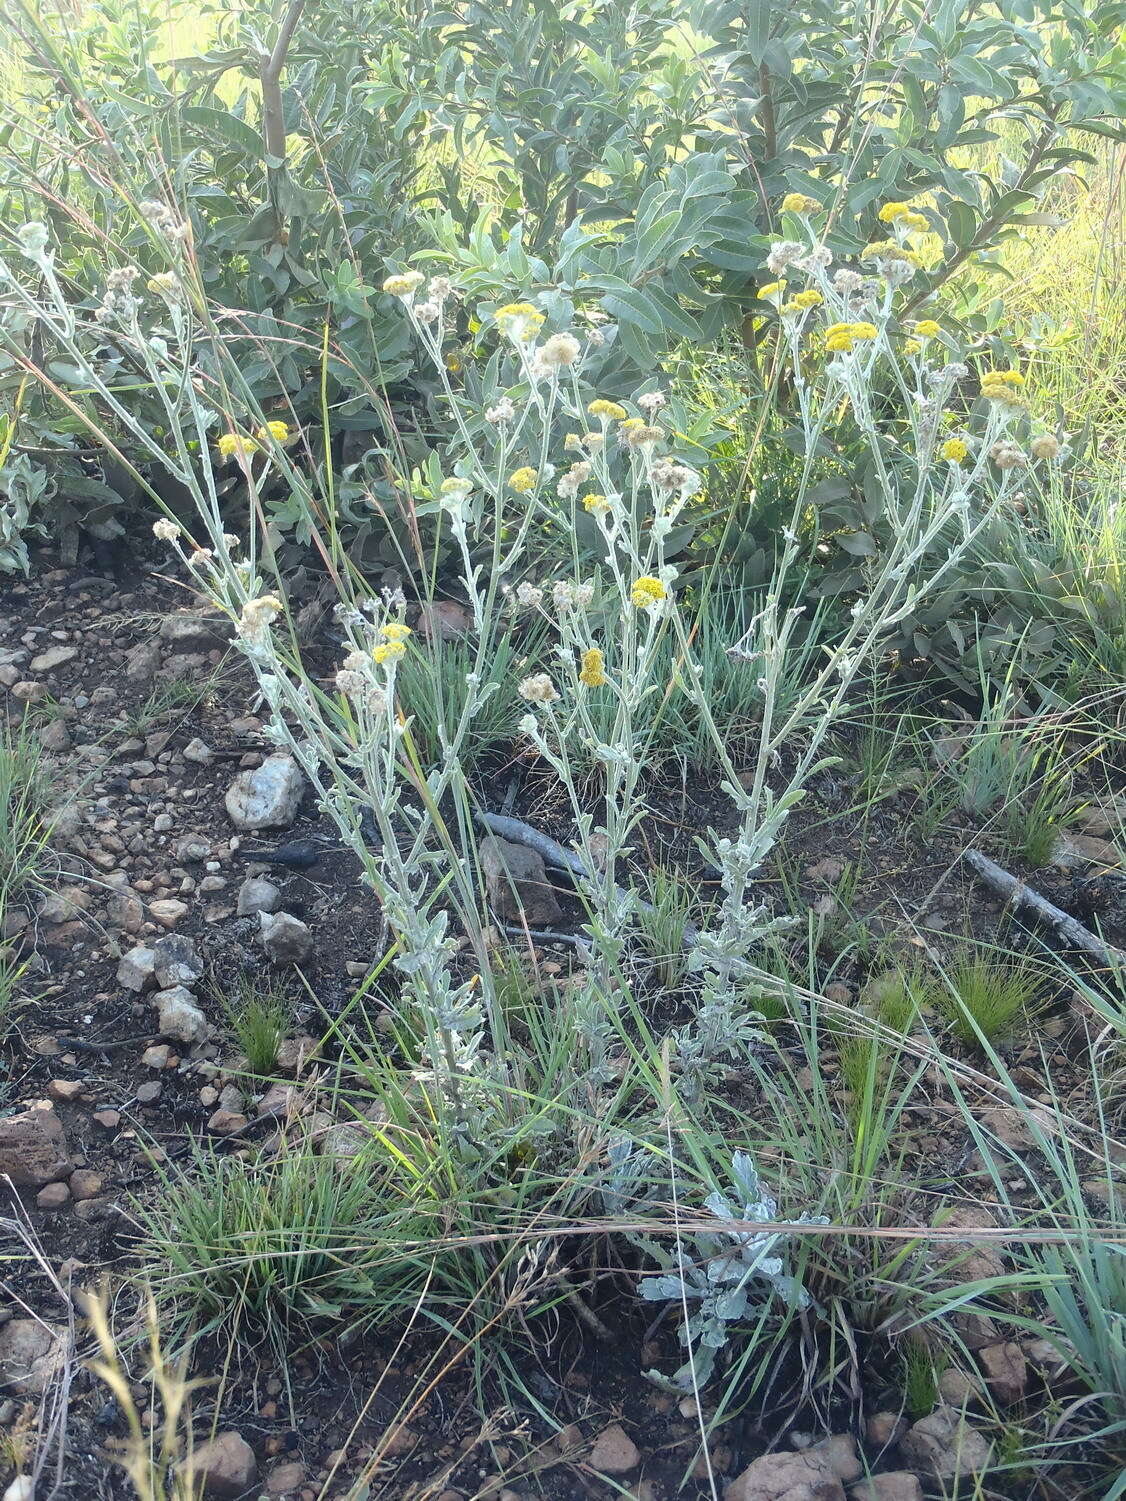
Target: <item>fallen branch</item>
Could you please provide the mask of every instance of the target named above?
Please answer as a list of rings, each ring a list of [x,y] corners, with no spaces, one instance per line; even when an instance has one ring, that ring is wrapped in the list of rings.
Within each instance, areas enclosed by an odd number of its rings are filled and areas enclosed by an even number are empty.
[[[966,849],[964,859],[974,873],[1016,910],[1030,914],[1051,927],[1058,938],[1068,946],[1089,954],[1106,965],[1126,964],[1126,952],[1104,942],[1075,918],[1056,906],[1039,893],[976,850]]]

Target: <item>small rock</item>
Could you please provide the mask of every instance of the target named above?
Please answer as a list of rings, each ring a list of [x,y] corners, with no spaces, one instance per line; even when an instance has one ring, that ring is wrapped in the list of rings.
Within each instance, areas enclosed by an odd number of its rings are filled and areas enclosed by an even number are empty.
[[[168,1044],[155,1044],[145,1049],[141,1059],[142,1066],[160,1071],[164,1070],[168,1065],[171,1049]]]
[[[968,1405],[979,1404],[983,1396],[980,1387],[958,1366],[949,1366],[942,1371],[937,1383],[938,1392],[943,1401],[949,1406],[960,1409]]]
[[[1068,831],[1059,835],[1052,855],[1052,864],[1065,869],[1092,864],[1112,868],[1122,864],[1122,856],[1116,845],[1104,839]]]
[[[268,1496],[275,1497],[284,1497],[300,1489],[304,1483],[308,1471],[303,1464],[293,1461],[274,1466],[266,1476],[265,1489]]]
[[[218,1135],[231,1135],[244,1129],[248,1123],[248,1119],[245,1115],[223,1108],[218,1108],[209,1118],[207,1122],[207,1129],[211,1132]]]
[[[782,1451],[765,1455],[756,1460],[724,1489],[724,1501],[845,1501],[845,1491],[839,1478],[823,1456],[814,1450],[800,1452]]]
[[[226,645],[231,637],[231,625],[229,619],[219,611],[209,612],[188,609],[168,614],[160,626],[159,638],[166,643],[171,651],[178,653],[204,652]]]
[[[404,1424],[398,1424],[384,1436],[380,1443],[380,1449],[383,1454],[392,1458],[400,1457],[412,1451],[418,1443],[418,1435]]]
[[[211,850],[209,843],[200,836],[190,834],[178,841],[175,851],[177,861],[182,864],[201,864],[209,857]]]
[[[262,911],[259,916],[263,946],[268,957],[275,963],[300,963],[307,959],[312,950],[313,940],[312,932],[306,924],[291,914],[281,911],[274,913]]]
[[[479,850],[489,902],[499,917],[516,919],[522,916],[533,926],[549,925],[562,917],[562,911],[548,878],[543,858],[539,853],[524,846],[511,843],[492,834],[481,840]]]
[[[90,1200],[96,1197],[104,1189],[104,1179],[95,1171],[88,1169],[79,1169],[72,1174],[69,1181],[70,1192],[76,1201]]]
[[[237,915],[242,916],[256,915],[261,912],[276,913],[281,906],[282,896],[280,889],[269,879],[259,876],[250,876],[243,881],[239,889],[237,901]]]
[[[27,929],[31,920],[30,912],[24,907],[9,907],[4,910],[0,924],[0,939],[6,942],[11,940]]]
[[[855,1439],[851,1435],[843,1434],[829,1437],[806,1451],[809,1456],[820,1456],[842,1482],[848,1483],[860,1477],[863,1472],[863,1466],[858,1456]]]
[[[59,1182],[46,1185],[37,1193],[36,1200],[38,1207],[43,1210],[52,1211],[60,1209],[70,1201],[71,1192],[67,1184]]]
[[[440,600],[422,605],[416,628],[422,637],[449,641],[462,639],[472,627],[472,618],[466,607],[457,601]]]
[[[0,1327],[0,1385],[8,1384],[18,1393],[38,1394],[43,1392],[61,1367],[63,1360],[63,1332],[61,1327],[29,1318],[14,1318]]]
[[[320,1133],[317,1144],[322,1154],[342,1164],[348,1164],[373,1142],[373,1132],[359,1122],[336,1122]]]
[[[1006,1341],[984,1347],[977,1355],[989,1389],[996,1401],[1002,1405],[1009,1405],[1020,1400],[1024,1396],[1028,1379],[1027,1365],[1020,1345],[1013,1341]]]
[[[161,1036],[189,1044],[201,1041],[209,1034],[209,1023],[190,992],[181,984],[158,992],[152,999],[158,1010],[158,1025]]]
[[[922,1486],[917,1476],[907,1471],[895,1471],[862,1480],[850,1489],[848,1495],[851,1501],[924,1501]]]
[[[189,1459],[177,1466],[178,1472],[188,1483],[189,1490],[194,1486],[200,1489],[203,1496],[221,1501],[242,1496],[258,1480],[258,1467],[253,1451],[238,1432],[232,1430],[220,1434],[194,1449]]]
[[[156,1104],[162,1096],[162,1085],[158,1080],[142,1083],[136,1090],[136,1099],[139,1104],[149,1106]]]
[[[131,935],[139,931],[144,919],[144,908],[140,898],[129,890],[120,890],[115,892],[107,899],[106,906],[107,921],[113,926]]]
[[[72,738],[65,722],[60,718],[54,718],[42,730],[39,737],[41,745],[45,750],[58,754],[62,754],[72,749],[73,743]]]
[[[147,641],[139,644],[128,653],[126,658],[125,675],[131,682],[146,683],[154,678],[161,665],[161,647],[157,641]]]
[[[53,1079],[48,1084],[47,1093],[49,1098],[58,1102],[71,1102],[77,1099],[82,1093],[84,1087],[81,1081]]]
[[[69,646],[61,645],[50,648],[33,658],[30,663],[30,672],[49,672],[73,660],[78,654],[77,649]]]
[[[296,1087],[278,1082],[272,1085],[257,1104],[256,1112],[259,1117],[268,1116],[287,1117],[295,1113],[298,1094]]]
[[[173,935],[159,940],[152,946],[155,958],[154,971],[157,984],[162,991],[171,987],[193,985],[203,977],[204,967],[193,940],[181,935]]]
[[[44,1100],[35,1103],[23,1111],[0,1118],[0,1177],[7,1175],[16,1187],[39,1188],[68,1175],[73,1169],[62,1125],[51,1102]]]
[[[235,826],[241,830],[289,827],[295,819],[304,789],[304,778],[294,759],[287,754],[277,753],[266,758],[260,766],[240,773],[229,788],[225,798],[227,812]]]
[[[144,945],[139,945],[128,951],[122,958],[118,966],[116,978],[120,985],[140,993],[155,982],[156,955],[154,949]]]
[[[214,752],[200,737],[195,737],[183,748],[182,755],[186,761],[203,766],[210,765],[214,758]]]
[[[608,1475],[621,1475],[633,1470],[640,1462],[640,1452],[620,1424],[612,1424],[602,1431],[595,1442],[588,1460],[592,1468]]]
[[[45,685],[35,680],[24,680],[15,683],[10,690],[14,698],[25,703],[32,703],[39,702],[45,698],[47,693]]]
[[[121,1117],[119,1110],[105,1109],[94,1113],[93,1117],[94,1121],[106,1130],[114,1130],[120,1125]]]
[[[279,1048],[276,1064],[276,1072],[289,1076],[297,1075],[306,1063],[314,1059],[319,1051],[319,1042],[312,1037],[304,1034],[297,1037],[284,1039]]]
[[[898,1442],[908,1425],[902,1414],[889,1411],[881,1411],[871,1416],[868,1420],[866,1428],[866,1439],[869,1444],[878,1449],[886,1448]]]
[[[76,886],[64,886],[57,891],[48,894],[41,903],[38,915],[42,922],[53,925],[65,923],[73,920],[89,908],[91,901],[90,893],[86,889]]]
[[[949,1263],[948,1275],[960,1282],[974,1282],[1003,1277],[1007,1269],[1005,1261],[996,1245],[980,1238],[980,1232],[997,1228],[997,1219],[983,1206],[958,1206],[941,1208],[934,1216],[933,1225],[946,1231],[952,1228],[965,1229],[968,1233],[965,1242],[955,1242],[956,1249],[946,1242],[939,1242],[933,1248],[930,1258],[936,1266],[942,1267]],[[964,1245],[971,1248],[967,1254]]]
[[[150,915],[163,927],[171,928],[186,915],[189,910],[188,905],[182,901],[172,898],[158,899],[150,903],[149,908]]]
[[[950,1478],[978,1473],[987,1469],[992,1460],[992,1445],[975,1429],[967,1423],[960,1412],[949,1406],[941,1406],[932,1413],[913,1424],[901,1441],[900,1447],[904,1457],[917,1471],[941,1478]]]

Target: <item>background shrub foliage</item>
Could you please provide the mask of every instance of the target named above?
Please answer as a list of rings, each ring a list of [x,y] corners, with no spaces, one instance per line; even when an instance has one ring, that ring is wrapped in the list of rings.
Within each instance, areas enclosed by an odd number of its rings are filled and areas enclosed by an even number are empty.
[[[578,310],[606,318],[597,385],[614,397],[664,368],[686,390],[709,349],[724,351],[729,382],[678,413],[708,480],[684,531],[684,547],[717,544],[755,577],[774,544],[770,490],[785,446],[798,447],[790,388],[776,377],[776,327],[757,300],[770,243],[797,231],[778,207],[788,193],[808,193],[825,211],[824,243],[847,259],[887,232],[876,217],[882,202],[912,200],[926,218],[909,310],[930,303],[963,271],[996,265],[1004,240],[1053,216],[1053,188],[1090,163],[1100,136],[1120,137],[1126,94],[1122,3],[1082,7],[1037,0],[898,5],[879,12],[831,3],[538,3],[251,3],[236,11],[191,7],[195,35],[155,4],[31,10],[19,0],[5,20],[15,60],[4,89],[2,180],[7,238],[23,219],[47,218],[74,287],[98,286],[106,261],[124,253],[152,273],[163,269],[159,239],[136,214],[141,201],[173,202],[191,221],[191,255],[219,336],[238,345],[247,398],[302,430],[306,462],[327,477],[356,562],[401,568],[418,533],[413,479],[438,465],[444,448],[439,388],[413,372],[403,322],[380,287],[389,265],[453,269],[473,294],[460,314],[467,369],[494,337],[489,312],[532,288],[560,327]],[[118,456],[92,444],[69,404],[90,405],[76,372],[44,350],[60,395],[29,385],[19,363],[4,356],[0,559],[26,567],[26,535],[56,531],[73,554],[80,531],[112,539],[143,497],[123,433]],[[924,616],[904,623],[897,645],[956,671],[985,630],[986,656],[1048,658],[1074,629],[1112,635],[1121,594],[1099,599],[1070,585],[1060,540],[1046,521],[1034,535],[996,537]],[[825,476],[808,534],[816,594],[848,595],[860,563],[882,550],[846,422],[823,437]],[[286,484],[264,494],[285,569],[307,562],[309,535]],[[958,298],[959,340],[994,361],[1007,359],[988,298]],[[107,337],[103,367],[135,404],[147,401],[143,375]],[[247,504],[239,475],[227,481],[234,511]],[[9,314],[5,335],[17,344],[32,336]],[[144,474],[173,503],[167,480]]]

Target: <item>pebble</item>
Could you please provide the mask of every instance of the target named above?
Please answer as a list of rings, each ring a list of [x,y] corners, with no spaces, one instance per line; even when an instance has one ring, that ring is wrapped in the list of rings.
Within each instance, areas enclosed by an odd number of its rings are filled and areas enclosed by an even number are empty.
[[[23,1110],[0,1118],[0,1177],[8,1176],[16,1187],[40,1188],[68,1175],[73,1169],[64,1130],[51,1102],[43,1099]]]
[[[192,993],[182,985],[177,985],[156,993],[153,1000],[158,1009],[158,1025],[161,1036],[189,1044],[205,1040],[210,1029],[205,1015],[196,1003]]]
[[[263,912],[273,914],[279,910],[282,900],[282,893],[275,883],[262,876],[250,876],[243,881],[239,889],[237,900],[237,915],[242,916],[251,916]]]
[[[70,1102],[76,1100],[82,1093],[84,1087],[81,1081],[53,1079],[48,1084],[47,1093],[50,1099],[60,1102]]]
[[[259,915],[262,943],[268,957],[275,963],[300,963],[309,957],[313,946],[313,936],[309,927],[302,921],[291,914],[283,911],[273,913],[261,911]]]
[[[258,1480],[258,1467],[254,1452],[238,1432],[231,1430],[195,1447],[189,1460],[182,1462],[177,1468],[179,1475],[200,1488],[205,1498],[214,1498],[218,1501],[230,1501],[243,1495]]]
[[[298,1462],[292,1461],[274,1466],[267,1475],[265,1486],[267,1495],[274,1497],[282,1497],[298,1490],[303,1486],[307,1475],[306,1467]]]
[[[36,1200],[38,1207],[46,1211],[54,1211],[63,1207],[71,1200],[71,1191],[66,1183],[56,1182],[46,1186],[37,1193]]]
[[[204,965],[192,940],[180,934],[159,939],[153,946],[155,978],[160,991],[179,986],[190,987],[203,977]]]
[[[119,984],[139,993],[156,982],[156,954],[154,948],[143,945],[138,945],[127,952],[122,958],[118,966],[116,977]]]
[[[588,1459],[592,1468],[606,1474],[617,1475],[628,1473],[640,1463],[640,1451],[620,1424],[612,1424],[603,1430],[598,1437]]]
[[[295,820],[305,786],[304,778],[295,760],[285,752],[268,756],[258,767],[239,773],[225,795],[225,806],[232,821],[239,830],[252,830],[289,827]]]
[[[29,669],[33,672],[49,672],[71,661],[78,655],[77,648],[65,646],[55,646],[32,658]]]
[[[69,1181],[70,1192],[76,1201],[90,1200],[96,1197],[104,1189],[104,1180],[101,1175],[90,1169],[79,1169],[72,1174]]]
[[[152,917],[165,928],[171,928],[186,915],[189,909],[187,904],[177,899],[159,899],[150,903],[149,910]]]

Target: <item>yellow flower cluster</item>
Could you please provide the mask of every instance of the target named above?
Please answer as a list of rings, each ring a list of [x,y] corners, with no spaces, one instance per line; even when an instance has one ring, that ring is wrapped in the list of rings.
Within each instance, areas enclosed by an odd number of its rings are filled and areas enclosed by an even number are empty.
[[[792,298],[781,304],[779,310],[782,315],[798,315],[821,304],[823,300],[822,294],[815,289],[810,288],[798,293]]]
[[[954,464],[961,464],[966,458],[969,452],[967,444],[960,438],[953,437],[946,440],[942,445],[940,452],[943,459]]]
[[[785,282],[779,280],[766,284],[759,289],[758,296],[758,300],[770,301],[785,294]]]
[[[403,298],[412,296],[425,279],[422,273],[415,271],[390,276],[383,282],[382,289],[385,293]]]
[[[256,430],[255,437],[260,443],[265,443],[271,440],[284,444],[290,438],[290,429],[284,421],[272,420]]]
[[[605,495],[597,493],[589,493],[582,498],[581,504],[586,511],[594,513],[610,510],[610,504]]]
[[[861,250],[860,260],[902,260],[918,268],[922,266],[922,259],[916,252],[905,247],[892,240],[885,240],[870,243]]]
[[[513,472],[508,479],[509,486],[518,493],[525,494],[531,491],[537,483],[539,476],[537,470],[530,466],[522,466]]]
[[[587,409],[591,415],[609,420],[623,421],[627,419],[627,410],[618,403],[599,398],[590,402]]]
[[[939,336],[942,331],[940,324],[936,321],[931,319],[924,319],[915,323],[914,328],[915,334],[920,338],[930,338]]]
[[[239,452],[248,456],[260,451],[260,443],[255,439],[227,433],[220,436],[217,441],[217,449],[222,458],[227,459]]]
[[[981,378],[981,394],[987,399],[1018,408],[1024,408],[1028,404],[1020,389],[1025,385],[1025,377],[1017,371],[985,371]]]
[[[926,231],[930,226],[925,216],[911,209],[906,202],[890,202],[882,206],[878,216],[882,223],[897,225],[910,231]]]
[[[604,670],[604,657],[602,651],[597,648],[591,648],[583,652],[581,670],[579,674],[579,681],[589,687],[596,687],[604,685],[609,681]]]
[[[903,348],[905,354],[909,357],[913,357],[921,353],[923,345],[921,341],[915,338],[911,338],[905,341]]]
[[[795,192],[786,195],[782,200],[781,207],[783,212],[791,212],[803,216],[807,216],[819,210],[821,206],[817,200],[805,194]]]
[[[658,578],[651,576],[641,576],[634,583],[631,590],[631,601],[635,608],[642,609],[647,609],[659,603],[667,598],[667,592],[665,586]]]
[[[833,324],[825,330],[826,351],[834,353],[839,352],[851,352],[855,343],[874,340],[879,334],[875,325],[868,321]]]
[[[379,630],[384,642],[375,647],[372,653],[373,660],[378,664],[394,661],[403,657],[406,652],[405,640],[413,633],[410,628],[399,622],[388,622]]]
[[[545,315],[532,304],[525,302],[504,305],[495,312],[495,322],[500,332],[518,342],[529,342],[534,338],[545,321]]]

